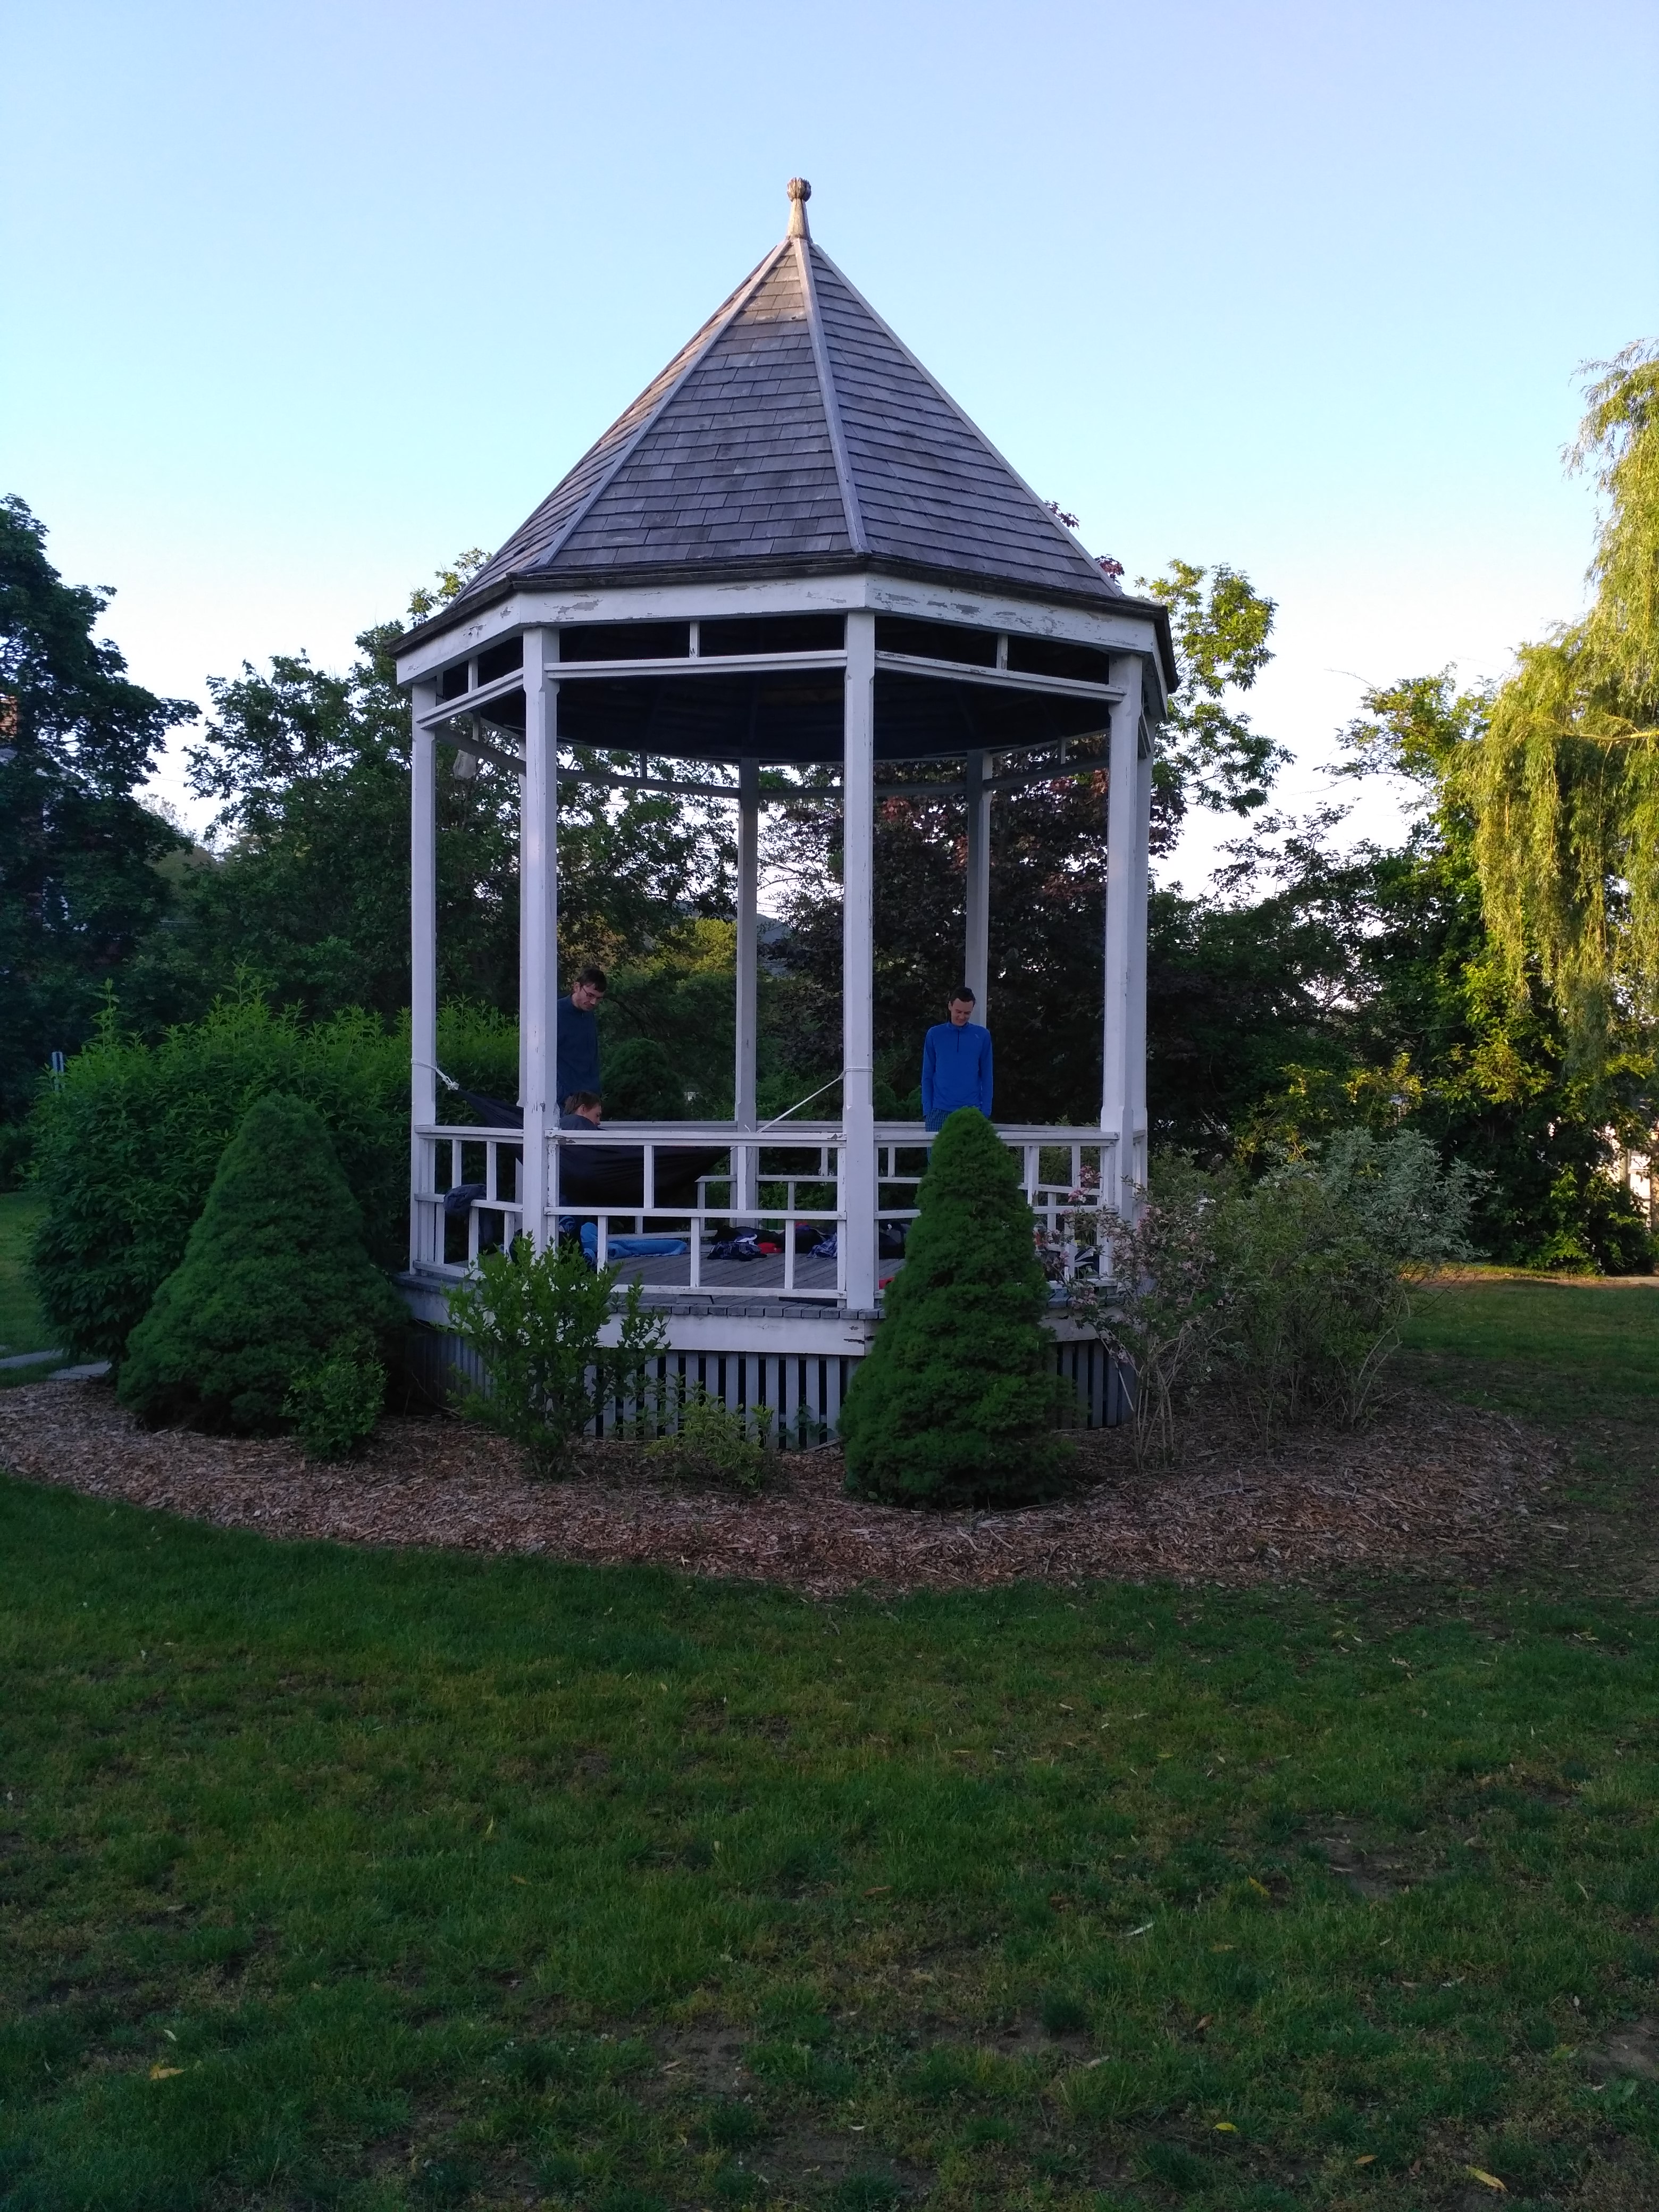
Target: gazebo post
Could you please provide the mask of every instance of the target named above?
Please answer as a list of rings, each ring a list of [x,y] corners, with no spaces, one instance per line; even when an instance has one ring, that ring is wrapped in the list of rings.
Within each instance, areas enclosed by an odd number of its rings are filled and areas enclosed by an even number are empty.
[[[1142,782],[1139,744],[1143,677],[1139,657],[1120,654],[1110,660],[1110,679],[1122,695],[1110,708],[1107,835],[1108,857],[1105,907],[1102,1128],[1116,1138],[1113,1178],[1115,1208],[1126,1220],[1133,1218],[1138,1182],[1135,1115],[1137,1092],[1144,1098],[1144,1065],[1137,1085],[1133,1063],[1138,1037],[1144,1061],[1144,945],[1138,969],[1143,1010],[1136,1019],[1137,963],[1134,941],[1137,915],[1145,929],[1146,848],[1140,821]]]
[[[523,1165],[520,1177],[521,1227],[539,1254],[548,1243],[549,1177],[548,1131],[557,1127],[556,1069],[557,946],[556,834],[557,811],[557,684],[549,680],[544,660],[550,634],[535,628],[524,635],[524,691],[526,710],[520,824],[520,1020],[525,1075]]]
[[[968,755],[965,771],[967,822],[965,901],[965,957],[963,978],[976,995],[973,1020],[982,1024],[988,1021],[990,830],[991,793],[988,786],[986,754],[980,750]]]
[[[843,787],[843,1032],[842,1205],[844,1215],[841,1228],[846,1303],[854,1312],[874,1310],[877,1288],[876,1171],[873,1105],[873,857],[875,617],[866,610],[854,610],[847,614]]]
[[[747,757],[739,762],[736,956],[734,1122],[740,1131],[757,1127],[757,1072],[758,1015],[757,983],[759,762]],[[746,1150],[739,1155],[732,1196],[734,1206],[747,1215],[759,1206],[756,1153]]]
[[[1137,732],[1133,855],[1132,861],[1132,909],[1129,921],[1130,975],[1128,996],[1129,1032],[1127,1044],[1128,1109],[1127,1115],[1130,1171],[1136,1189],[1145,1191],[1149,1174],[1149,1128],[1146,1078],[1147,934],[1150,884],[1150,827],[1154,765],[1151,744],[1142,720]]]
[[[434,732],[421,725],[438,703],[437,682],[425,679],[411,686],[411,1194],[427,1187],[422,1140],[415,1132],[434,1122],[436,1115],[437,989],[436,841],[436,744]],[[411,1194],[410,1232],[411,1267],[429,1258],[442,1262],[442,1249],[427,1253],[423,1209]]]

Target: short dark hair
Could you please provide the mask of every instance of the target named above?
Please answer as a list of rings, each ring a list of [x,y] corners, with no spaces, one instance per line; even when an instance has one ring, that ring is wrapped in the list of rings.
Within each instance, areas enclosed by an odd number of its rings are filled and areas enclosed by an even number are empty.
[[[573,1092],[565,1101],[564,1111],[573,1114],[602,1107],[602,1099],[599,1094],[584,1090]]]
[[[592,986],[603,992],[608,988],[606,972],[596,964],[589,963],[582,968],[574,979],[576,986]]]
[[[971,1005],[976,1003],[976,994],[971,987],[964,983],[952,990],[950,995],[951,1003],[965,1002]]]

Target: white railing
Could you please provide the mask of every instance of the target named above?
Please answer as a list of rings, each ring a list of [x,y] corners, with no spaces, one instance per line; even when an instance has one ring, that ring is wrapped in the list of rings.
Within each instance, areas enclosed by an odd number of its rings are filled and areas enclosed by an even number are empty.
[[[769,1280],[767,1290],[793,1297],[835,1304],[844,1297],[846,1258],[841,1235],[842,1133],[837,1125],[810,1123],[748,1134],[724,1123],[611,1123],[599,1129],[549,1133],[549,1220],[576,1232],[592,1224],[594,1263],[640,1256],[623,1239],[646,1238],[680,1243],[688,1265],[685,1283],[661,1285],[694,1291],[734,1288],[705,1281],[705,1264],[735,1232],[757,1231],[781,1245],[781,1282]],[[521,1136],[514,1131],[429,1124],[416,1131],[414,1255],[417,1266],[471,1266],[484,1246],[509,1241],[521,1228]],[[585,1189],[580,1163],[584,1153],[637,1156],[639,1198],[597,1199]],[[684,1184],[685,1172],[671,1163],[665,1178],[663,1154],[720,1153],[726,1163],[696,1173],[695,1200],[663,1185]],[[801,1281],[799,1262],[810,1248],[835,1237],[834,1281]],[[465,1254],[450,1250],[445,1200],[463,1186],[475,1187],[465,1207]]]
[[[687,1265],[685,1281],[659,1286],[711,1292],[738,1287],[730,1279],[711,1285],[704,1273],[715,1249],[738,1231],[759,1231],[781,1247],[781,1282],[771,1273],[756,1291],[834,1304],[845,1297],[846,1263],[842,1170],[845,1136],[838,1123],[800,1123],[748,1134],[724,1122],[637,1122],[549,1133],[549,1220],[568,1232],[590,1224],[596,1265],[642,1256],[625,1240],[647,1237],[680,1243]],[[481,1249],[509,1243],[522,1227],[520,1133],[483,1127],[430,1124],[416,1129],[412,1260],[416,1266],[459,1270],[476,1265]],[[1115,1136],[1096,1128],[1000,1124],[997,1134],[1020,1158],[1022,1182],[1048,1266],[1061,1280],[1107,1259],[1118,1205]],[[933,1139],[920,1123],[877,1124],[877,1226],[910,1223]],[[581,1154],[637,1153],[638,1197],[600,1200],[582,1193]],[[715,1151],[726,1164],[696,1175],[695,1199],[659,1197],[661,1155]],[[800,1281],[799,1259],[834,1236],[835,1280]],[[459,1210],[448,1201],[465,1190]]]
[[[997,1124],[997,1133],[1005,1146],[1020,1158],[1022,1188],[1036,1220],[1044,1257],[1063,1279],[1071,1279],[1091,1254],[1109,1255],[1110,1237],[1107,1224],[1117,1217],[1116,1134],[1091,1128],[1066,1126]],[[920,1124],[880,1123],[877,1124],[878,1223],[908,1223],[917,1216],[913,1194],[925,1171],[931,1138]],[[912,1194],[911,1203],[896,1203],[887,1194],[907,1188]]]

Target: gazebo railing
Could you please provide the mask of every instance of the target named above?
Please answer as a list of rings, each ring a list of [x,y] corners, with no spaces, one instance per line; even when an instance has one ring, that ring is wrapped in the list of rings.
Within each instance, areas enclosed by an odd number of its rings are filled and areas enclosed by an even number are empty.
[[[1117,1218],[1116,1133],[1068,1126],[997,1124],[997,1134],[1020,1161],[1022,1188],[1035,1216],[1045,1260],[1062,1279],[1071,1279],[1092,1253],[1109,1262],[1111,1240],[1108,1224]],[[877,1124],[878,1223],[907,1224],[917,1217],[915,1193],[925,1171],[931,1138],[920,1124]],[[900,1202],[890,1194],[908,1189],[909,1203]]]
[[[612,1123],[598,1130],[549,1133],[548,1217],[574,1231],[591,1224],[595,1264],[635,1255],[625,1238],[676,1240],[684,1243],[688,1291],[732,1287],[704,1281],[704,1261],[736,1232],[764,1227],[781,1243],[782,1281],[769,1289],[796,1298],[834,1304],[844,1297],[846,1276],[841,1175],[843,1134],[837,1125],[810,1124],[749,1134],[726,1123]],[[483,1248],[511,1240],[522,1225],[521,1180],[522,1137],[515,1131],[434,1124],[416,1130],[415,1263],[433,1267],[475,1265]],[[595,1198],[584,1188],[579,1162],[583,1153],[638,1155],[639,1197]],[[465,1189],[465,1257],[448,1257],[447,1208],[452,1194]],[[696,1170],[693,1200],[663,1187],[687,1181],[683,1156],[708,1151],[726,1155],[726,1165]],[[833,1237],[834,1279],[801,1280],[799,1261]],[[664,1162],[665,1154],[680,1154],[681,1163]]]
[[[638,1256],[627,1238],[680,1240],[686,1249],[688,1291],[732,1288],[705,1280],[704,1262],[737,1231],[763,1228],[781,1245],[782,1283],[770,1282],[771,1294],[832,1304],[844,1298],[846,1284],[842,1162],[845,1136],[838,1124],[799,1124],[749,1134],[725,1123],[639,1122],[549,1134],[549,1219],[571,1230],[591,1223],[595,1263]],[[411,1260],[419,1267],[460,1269],[476,1265],[482,1249],[511,1242],[523,1226],[521,1133],[480,1126],[430,1124],[416,1128]],[[1106,1269],[1120,1203],[1115,1134],[1093,1127],[1003,1124],[997,1134],[1017,1157],[1046,1265],[1062,1281],[1093,1266]],[[877,1124],[877,1236],[910,1223],[933,1139],[919,1122]],[[585,1195],[578,1162],[582,1153],[638,1153],[640,1194],[618,1200]],[[835,1279],[800,1280],[799,1259],[835,1237]],[[726,1164],[695,1171],[695,1196],[684,1197],[686,1152],[719,1152]],[[663,1155],[681,1154],[666,1177],[679,1194],[661,1195]],[[451,1224],[464,1218],[463,1249],[452,1253]],[[883,1256],[891,1267],[902,1253],[890,1249]]]

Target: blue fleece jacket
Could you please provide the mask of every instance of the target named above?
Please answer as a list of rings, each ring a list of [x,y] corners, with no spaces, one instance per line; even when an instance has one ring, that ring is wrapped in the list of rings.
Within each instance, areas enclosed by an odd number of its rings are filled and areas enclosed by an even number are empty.
[[[558,1002],[556,1024],[556,1098],[560,1108],[573,1093],[580,1091],[601,1092],[598,1024],[595,1013],[578,1009],[568,996]]]
[[[993,1098],[993,1061],[990,1034],[986,1027],[969,1022],[959,1028],[948,1021],[929,1028],[925,1036],[922,1073],[923,1118],[928,1129],[937,1130],[949,1113],[964,1106],[975,1108],[989,1119]]]

